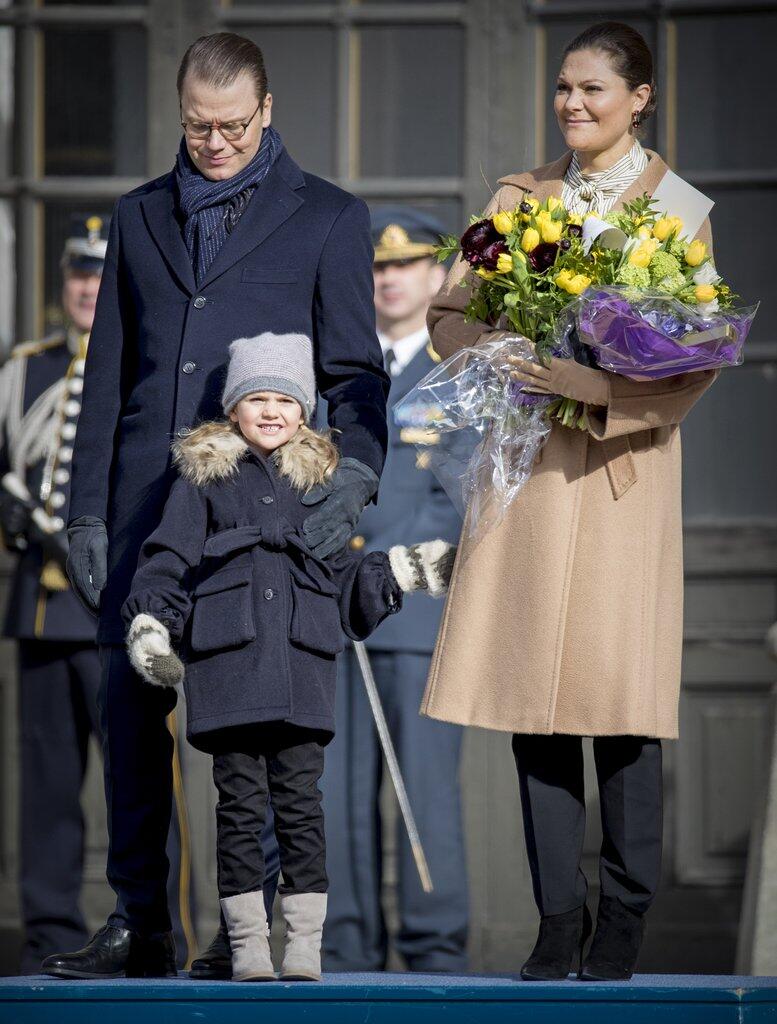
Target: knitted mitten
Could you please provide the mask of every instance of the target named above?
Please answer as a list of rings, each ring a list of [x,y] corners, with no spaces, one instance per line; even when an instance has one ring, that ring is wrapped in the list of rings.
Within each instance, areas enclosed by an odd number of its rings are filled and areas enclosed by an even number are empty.
[[[128,631],[126,643],[130,661],[136,672],[147,682],[153,685],[164,687],[174,687],[184,679],[184,666],[172,649],[169,632],[165,625],[149,614],[142,613],[135,616]]]
[[[419,590],[425,590],[433,597],[444,596],[447,592],[453,569],[457,550],[456,546],[439,539],[407,547],[397,545],[389,550],[388,555],[391,568],[402,591],[407,593]]]

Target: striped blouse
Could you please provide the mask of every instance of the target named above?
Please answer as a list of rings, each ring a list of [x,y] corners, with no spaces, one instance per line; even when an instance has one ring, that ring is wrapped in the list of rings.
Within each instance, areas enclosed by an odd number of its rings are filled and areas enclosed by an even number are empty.
[[[622,194],[639,176],[648,165],[648,157],[636,139],[630,151],[611,167],[603,171],[589,174],[582,174],[576,153],[574,153],[565,174],[562,195],[563,203],[571,213],[582,214],[591,211],[603,216],[612,208]]]

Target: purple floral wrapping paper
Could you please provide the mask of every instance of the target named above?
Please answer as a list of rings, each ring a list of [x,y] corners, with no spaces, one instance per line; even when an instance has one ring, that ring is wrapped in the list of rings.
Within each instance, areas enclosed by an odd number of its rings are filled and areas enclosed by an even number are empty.
[[[743,360],[742,350],[758,307],[722,310],[705,317],[691,307],[670,296],[646,294],[633,302],[625,297],[623,289],[609,288],[588,291],[577,302],[576,319],[579,338],[595,351],[597,363],[603,369],[633,379],[658,379],[683,373],[739,365]],[[705,339],[694,344],[691,334],[704,332]]]

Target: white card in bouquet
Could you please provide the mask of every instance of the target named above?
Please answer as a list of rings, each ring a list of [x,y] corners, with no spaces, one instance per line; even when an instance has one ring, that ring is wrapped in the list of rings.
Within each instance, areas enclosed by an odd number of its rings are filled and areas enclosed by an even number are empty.
[[[694,238],[714,205],[714,201],[692,186],[670,170],[668,170],[653,193],[654,208],[662,214],[679,217],[683,222],[682,236],[690,239]]]

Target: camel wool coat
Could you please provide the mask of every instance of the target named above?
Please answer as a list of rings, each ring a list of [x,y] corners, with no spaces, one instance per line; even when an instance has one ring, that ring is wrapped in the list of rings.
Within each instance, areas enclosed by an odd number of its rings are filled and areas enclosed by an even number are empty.
[[[527,484],[506,512],[502,523],[475,544],[463,533],[421,712],[436,719],[515,733],[677,737],[683,617],[680,423],[716,377],[714,370],[640,383],[599,370],[607,377],[608,406],[593,411],[588,433],[555,425]],[[461,348],[495,338],[493,325],[465,322],[463,311],[478,280],[459,259],[430,308],[428,322],[434,349],[445,359]],[[540,202],[552,194],[560,197],[571,153],[532,172],[504,177],[486,213],[514,209],[528,188]],[[649,150],[649,165],[614,207],[656,189],[668,166]],[[697,234],[711,246],[708,221]]]

